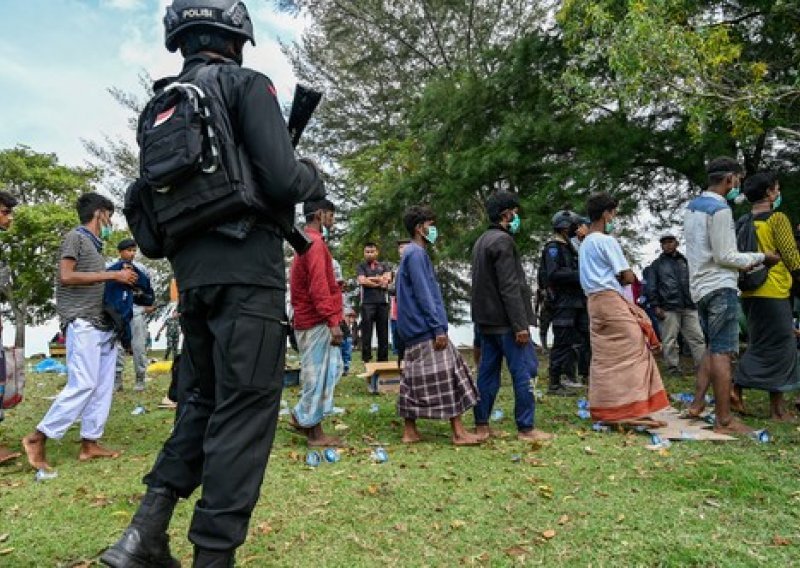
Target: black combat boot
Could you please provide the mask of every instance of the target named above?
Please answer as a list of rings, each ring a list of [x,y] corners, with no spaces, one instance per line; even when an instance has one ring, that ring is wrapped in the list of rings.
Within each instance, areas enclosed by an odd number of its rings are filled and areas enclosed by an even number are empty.
[[[234,563],[235,553],[233,550],[229,551],[214,551],[195,547],[194,552],[194,557],[193,568],[234,568]]]
[[[169,547],[169,538],[166,532],[177,501],[176,493],[167,488],[149,488],[130,524],[117,542],[103,553],[100,559],[105,565],[115,568],[180,568],[180,561],[171,555]]]

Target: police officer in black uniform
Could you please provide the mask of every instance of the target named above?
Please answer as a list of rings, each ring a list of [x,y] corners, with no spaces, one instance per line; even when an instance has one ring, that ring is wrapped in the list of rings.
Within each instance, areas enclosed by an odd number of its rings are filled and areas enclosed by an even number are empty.
[[[555,214],[552,219],[554,233],[543,249],[541,263],[543,279],[552,309],[552,324],[554,340],[550,353],[549,381],[548,394],[555,395],[569,395],[573,393],[571,389],[582,387],[581,383],[575,381],[576,364],[580,375],[588,376],[589,324],[585,296],[580,285],[578,265],[578,253],[571,241],[582,219],[576,214],[566,209]]]
[[[282,234],[266,219],[260,219],[244,240],[235,240],[215,230],[197,234],[169,257],[180,290],[181,322],[185,339],[183,357],[189,357],[193,371],[186,399],[181,402],[174,430],[144,481],[148,489],[129,527],[118,541],[101,556],[101,562],[114,567],[140,567],[181,566],[170,554],[166,532],[177,498],[187,498],[202,484],[202,495],[196,503],[188,537],[194,545],[194,567],[233,567],[235,549],[245,541],[251,513],[257,502],[278,419],[286,343],[285,278]],[[313,164],[297,160],[270,79],[255,71],[240,67],[244,42],[254,42],[252,22],[244,4],[235,0],[174,0],[164,17],[167,50],[180,50],[185,59],[181,77],[203,65],[220,65],[219,83],[236,139],[249,157],[254,181],[269,202],[291,219],[297,202],[324,198],[325,194],[319,173]]]

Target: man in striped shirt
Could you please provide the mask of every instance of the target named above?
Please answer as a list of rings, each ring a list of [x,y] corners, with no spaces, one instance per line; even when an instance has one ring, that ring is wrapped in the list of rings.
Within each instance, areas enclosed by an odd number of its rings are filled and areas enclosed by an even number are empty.
[[[110,200],[96,193],[89,192],[80,196],[77,202],[77,210],[81,226],[67,233],[61,246],[56,288],[56,307],[62,326],[66,326],[67,383],[35,430],[21,440],[30,465],[36,469],[50,469],[45,450],[47,438],[60,439],[77,419],[81,419],[81,443],[79,459],[83,461],[103,457],[117,457],[118,453],[101,446],[98,442],[103,433],[111,404],[117,352],[114,334],[103,308],[104,283],[110,280],[133,286],[138,275],[128,267],[118,271],[106,271],[102,249],[103,241],[110,236],[114,207]]]

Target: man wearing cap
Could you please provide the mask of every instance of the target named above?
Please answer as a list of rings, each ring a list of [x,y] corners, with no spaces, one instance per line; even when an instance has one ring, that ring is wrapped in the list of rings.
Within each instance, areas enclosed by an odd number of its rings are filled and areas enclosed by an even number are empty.
[[[680,333],[689,346],[695,365],[699,367],[705,348],[705,342],[700,325],[697,309],[691,297],[689,285],[689,271],[686,257],[678,251],[678,240],[673,234],[666,234],[660,238],[662,253],[650,266],[646,283],[646,296],[660,323],[663,357],[669,373],[675,375],[681,375],[679,356],[678,337]]]
[[[548,394],[562,396],[571,394],[570,388],[578,388],[583,385],[575,381],[576,363],[579,375],[588,376],[589,352],[589,323],[585,295],[580,285],[578,263],[578,254],[571,241],[572,237],[576,237],[576,231],[582,219],[576,214],[568,210],[563,210],[556,213],[552,218],[553,235],[543,248],[540,267],[540,286],[544,285],[552,307],[552,324],[554,340],[550,355],[549,383]]]
[[[341,441],[336,437],[325,435],[321,424],[324,417],[332,412],[334,389],[342,374],[343,367],[340,346],[343,340],[343,335],[340,325],[343,320],[343,312],[341,290],[334,274],[332,257],[324,240],[334,222],[335,206],[327,199],[304,202],[303,210],[306,220],[305,231],[312,243],[308,251],[301,255],[295,254],[290,271],[290,294],[294,317],[294,328],[301,359],[301,399],[292,410],[290,424],[306,436],[311,447],[340,445]]]
[[[697,304],[700,322],[709,343],[697,372],[694,401],[687,411],[687,416],[696,417],[704,411],[706,390],[712,384],[715,398],[715,431],[726,434],[750,432],[750,428],[733,417],[731,410],[731,356],[739,351],[739,325],[738,270],[746,270],[763,263],[771,267],[781,260],[775,253],[738,252],[732,212],[726,201],[738,197],[744,170],[734,158],[718,157],[707,164],[708,189],[688,204],[684,217],[684,232],[687,243],[687,256],[691,297]]]
[[[132,309],[132,317],[130,322],[131,338],[131,350],[133,358],[135,376],[134,391],[143,391],[145,387],[145,380],[147,365],[147,330],[146,315],[154,310],[152,299],[147,306],[134,301]],[[141,265],[134,262],[138,249],[136,242],[131,238],[126,238],[119,242],[117,247],[119,254],[119,262],[129,265],[139,274],[147,275],[146,269]],[[117,357],[115,379],[115,391],[119,392],[123,390],[124,349],[117,349]]]

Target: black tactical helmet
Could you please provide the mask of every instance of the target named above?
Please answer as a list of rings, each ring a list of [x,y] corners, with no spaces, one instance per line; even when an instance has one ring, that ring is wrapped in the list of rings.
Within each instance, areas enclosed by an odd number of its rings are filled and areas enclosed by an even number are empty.
[[[196,26],[211,27],[226,31],[243,37],[255,45],[252,21],[244,3],[237,0],[173,0],[172,5],[167,7],[164,18],[165,34],[165,45],[170,52],[175,52],[179,46],[178,37],[186,30]]]
[[[568,229],[573,225],[580,223],[580,217],[574,212],[567,210],[563,210],[556,213],[552,218],[552,226],[554,230],[559,230]]]

